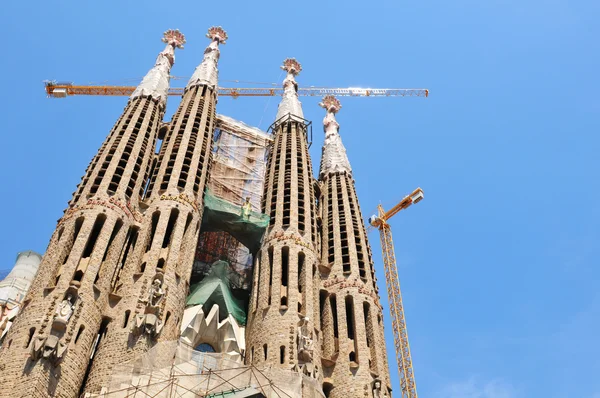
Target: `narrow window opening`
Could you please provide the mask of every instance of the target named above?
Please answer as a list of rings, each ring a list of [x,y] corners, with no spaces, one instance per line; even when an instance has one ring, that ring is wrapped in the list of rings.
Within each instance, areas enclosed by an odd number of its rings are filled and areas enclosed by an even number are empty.
[[[90,257],[92,253],[105,221],[107,217],[103,214],[99,214],[94,224],[83,253],[81,258],[86,258]]]
[[[355,329],[354,320],[354,316],[353,299],[351,296],[347,296],[345,300],[346,316],[346,322],[347,326],[348,338],[353,339],[354,339],[354,333]]]
[[[303,270],[305,259],[305,254],[301,251],[298,255],[298,289],[299,293],[302,293],[303,289]]]
[[[140,273],[144,273],[146,266],[146,262],[143,262],[140,267]]]
[[[273,251],[274,251],[273,247],[269,247],[268,251],[269,269],[269,277],[268,298],[268,305],[271,305],[271,296],[272,286],[273,266]]]
[[[150,249],[152,245],[156,231],[157,226],[160,215],[160,212],[156,211],[158,212],[153,213],[152,218],[152,222],[150,234],[149,238],[147,242],[146,252],[148,252]]]
[[[96,339],[92,347],[90,357],[84,377],[80,389],[78,396],[83,394],[83,391],[88,379],[90,371],[93,365],[96,351],[102,340],[106,336],[109,323],[111,318],[103,317]]]
[[[85,327],[84,325],[80,325],[79,329],[76,336],[74,343],[77,344],[79,339],[80,338],[82,334],[85,329]]]
[[[283,287],[287,287],[288,286],[289,264],[289,247],[283,247],[282,252],[282,268],[281,283]]]
[[[157,265],[157,271],[164,271],[165,260],[162,258],[160,258]]]
[[[179,210],[177,209],[172,209],[169,218],[167,228],[165,232],[164,239],[163,238],[162,248],[166,248],[169,246],[172,236],[174,228],[177,218],[179,214]]]
[[[129,319],[131,311],[129,310],[128,310],[126,311],[125,312],[123,326],[123,328],[126,328],[128,324]]]
[[[334,333],[334,337],[337,338],[339,337],[338,330],[337,308],[337,304],[336,297],[333,293],[330,297],[330,303],[332,312],[333,324]]]
[[[24,347],[25,348],[29,347],[30,344],[32,340],[35,333],[36,328],[30,328],[29,331],[29,333],[27,341]]]
[[[264,344],[263,346],[264,358],[265,362],[267,360],[267,356],[268,352],[267,344]]]
[[[285,346],[280,346],[280,364],[284,364],[285,356]]]

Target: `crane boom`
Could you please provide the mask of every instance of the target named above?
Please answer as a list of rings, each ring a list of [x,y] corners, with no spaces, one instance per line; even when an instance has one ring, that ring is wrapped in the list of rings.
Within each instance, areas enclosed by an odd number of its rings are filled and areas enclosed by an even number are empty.
[[[322,96],[326,95],[345,96],[367,96],[388,97],[392,96],[411,97],[427,97],[429,93],[427,89],[393,89],[349,88],[339,88],[307,87],[309,88],[298,88],[298,96]],[[113,86],[83,85],[75,85],[71,83],[59,83],[45,81],[45,89],[48,97],[59,98],[75,95],[127,96],[131,95],[135,91],[136,86]],[[230,96],[236,98],[242,96],[275,96],[283,94],[283,88],[229,88],[219,87],[217,90],[219,96]],[[172,96],[182,96],[185,88],[170,88],[168,94]]]
[[[410,349],[399,280],[391,228],[387,221],[398,212],[423,199],[424,195],[422,189],[418,188],[403,199],[389,211],[385,212],[382,206],[378,205],[378,216],[372,216],[369,220],[370,225],[379,229],[383,256],[384,267],[394,339],[394,343],[402,393],[402,398],[418,398]]]

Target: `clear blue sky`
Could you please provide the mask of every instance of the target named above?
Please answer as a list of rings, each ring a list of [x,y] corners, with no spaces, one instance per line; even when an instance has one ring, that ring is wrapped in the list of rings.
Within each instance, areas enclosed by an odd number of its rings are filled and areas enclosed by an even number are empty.
[[[43,252],[56,223],[89,162],[127,102],[123,97],[76,97],[63,100],[45,99],[43,79],[69,80],[78,83],[109,81],[121,83],[144,75],[163,46],[159,39],[165,29],[180,28],[189,42],[177,55],[172,74],[188,77],[202,58],[207,27],[222,24],[231,38],[221,51],[220,79],[271,82],[281,80],[279,66],[285,57],[296,57],[304,67],[298,83],[318,86],[425,87],[431,90],[430,98],[342,98],[341,133],[354,169],[361,206],[367,218],[380,201],[388,208],[419,185],[425,192],[425,200],[397,216],[392,221],[418,390],[422,398],[600,398],[600,292],[600,238],[599,135],[600,5],[597,1],[537,0],[377,1],[215,2],[147,0],[143,2],[103,1],[8,2],[2,7],[4,43],[0,73],[4,81],[1,99],[4,154],[0,158],[3,216],[0,237],[0,269],[12,266],[17,251],[31,249]],[[265,128],[274,120],[277,98],[220,98],[217,111]],[[324,113],[316,98],[304,98],[305,116],[314,122],[313,165],[318,170]],[[377,232],[371,234],[383,304],[387,305]],[[396,397],[400,397],[393,351],[388,350]],[[170,98],[168,119],[177,105],[177,98]],[[391,342],[390,324],[385,330]]]

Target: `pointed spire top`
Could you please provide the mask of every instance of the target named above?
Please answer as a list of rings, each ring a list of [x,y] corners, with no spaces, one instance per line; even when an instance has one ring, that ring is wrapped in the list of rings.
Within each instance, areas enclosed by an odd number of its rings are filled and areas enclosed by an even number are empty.
[[[218,75],[217,65],[220,55],[219,44],[225,44],[228,37],[226,31],[220,26],[216,27],[212,26],[206,35],[207,38],[211,39],[211,43],[207,47],[204,52],[204,57],[202,62],[195,70],[186,87],[186,91],[198,85],[206,85],[214,89],[217,87]]]
[[[294,58],[285,59],[281,68],[287,72],[287,75],[283,82],[283,86],[284,90],[283,97],[279,105],[276,120],[277,121],[289,114],[303,119],[303,113],[300,101],[299,101],[297,92],[298,88],[298,85],[295,78],[302,70],[300,63]]]
[[[319,106],[323,107],[327,112],[323,121],[325,136],[324,144],[322,150],[320,170],[319,176],[322,178],[326,175],[338,172],[343,172],[352,173],[349,161],[339,133],[339,125],[334,115],[342,108],[340,101],[332,95],[326,95],[323,99]]]
[[[170,70],[175,61],[174,52],[175,48],[183,48],[183,44],[186,42],[183,34],[177,29],[175,30],[168,30],[163,33],[162,41],[167,44],[165,49],[158,55],[154,66],[146,75],[130,97],[130,100],[143,96],[152,98],[157,101],[159,101],[162,108],[166,107],[167,94],[168,96]]]

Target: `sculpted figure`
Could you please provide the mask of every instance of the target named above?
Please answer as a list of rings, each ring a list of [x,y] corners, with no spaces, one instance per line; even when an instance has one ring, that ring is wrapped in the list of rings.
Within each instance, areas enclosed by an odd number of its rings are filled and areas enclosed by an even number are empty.
[[[74,307],[72,301],[72,297],[70,294],[56,307],[55,313],[54,322],[66,325],[73,313]]]
[[[153,281],[152,285],[149,290],[147,303],[151,306],[155,307],[159,305],[164,295],[164,291],[161,289],[162,284],[161,280],[157,278]]]
[[[373,394],[373,398],[380,398],[382,397],[381,392],[381,381],[377,379],[376,379],[373,384],[373,388],[372,392]]]
[[[310,318],[304,317],[302,324],[297,329],[298,354],[298,358],[303,361],[307,362],[311,362],[313,358],[313,334],[311,329],[308,323]]]

